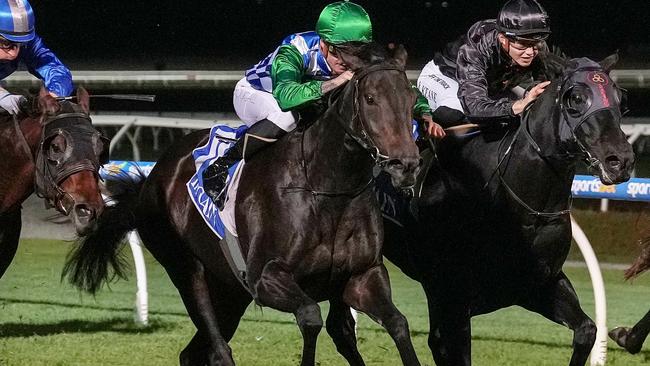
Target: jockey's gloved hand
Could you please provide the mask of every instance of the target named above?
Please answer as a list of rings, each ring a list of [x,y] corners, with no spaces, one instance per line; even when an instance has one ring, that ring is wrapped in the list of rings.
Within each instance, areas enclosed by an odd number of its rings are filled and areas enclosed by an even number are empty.
[[[18,114],[21,109],[21,103],[25,103],[26,99],[23,95],[13,94],[3,90],[0,94],[0,107],[7,111],[11,114],[14,115]]]

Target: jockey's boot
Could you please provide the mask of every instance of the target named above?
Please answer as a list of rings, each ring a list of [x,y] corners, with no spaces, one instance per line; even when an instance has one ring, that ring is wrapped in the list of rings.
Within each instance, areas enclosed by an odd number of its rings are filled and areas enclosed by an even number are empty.
[[[260,150],[276,141],[287,133],[268,119],[264,119],[251,126],[241,138],[221,157],[215,160],[203,173],[203,187],[206,193],[221,211],[223,209],[226,194],[225,189],[229,168],[238,161],[243,159],[245,160],[249,159]]]

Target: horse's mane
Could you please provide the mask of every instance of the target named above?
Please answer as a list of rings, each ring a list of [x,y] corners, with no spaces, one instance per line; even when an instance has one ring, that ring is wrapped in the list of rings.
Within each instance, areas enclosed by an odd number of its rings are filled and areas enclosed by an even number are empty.
[[[553,54],[555,53],[540,53],[539,57],[542,64],[542,71],[547,80],[554,80],[562,77],[569,68],[575,69],[573,60],[569,60],[561,55]],[[577,62],[574,63],[577,65]]]

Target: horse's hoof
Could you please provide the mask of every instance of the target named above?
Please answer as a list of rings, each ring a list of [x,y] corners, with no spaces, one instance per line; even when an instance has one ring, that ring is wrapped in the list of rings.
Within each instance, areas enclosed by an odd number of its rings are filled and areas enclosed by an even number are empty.
[[[633,339],[628,338],[631,329],[627,327],[617,327],[609,332],[609,337],[617,343],[621,347],[628,351],[629,353],[634,354],[639,353],[642,345],[627,344],[630,343],[635,343]]]
[[[625,348],[627,337],[628,331],[629,333],[630,328],[624,327],[619,327],[612,329],[608,334],[610,338],[616,342],[620,347]]]

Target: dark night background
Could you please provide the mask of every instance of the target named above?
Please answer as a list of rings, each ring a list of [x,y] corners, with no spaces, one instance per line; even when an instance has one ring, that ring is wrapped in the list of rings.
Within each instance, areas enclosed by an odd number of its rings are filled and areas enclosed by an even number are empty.
[[[332,1],[258,0],[215,1],[145,1],[32,0],[37,19],[37,31],[64,62],[73,69],[243,69],[256,62],[275,48],[283,37],[291,33],[313,29],[318,15],[323,6]],[[586,56],[599,59],[618,49],[622,59],[620,68],[650,68],[650,27],[647,20],[650,8],[647,1],[566,0],[562,1],[540,1],[550,15],[553,32],[551,41],[561,47],[571,56]],[[376,41],[405,43],[411,56],[409,68],[420,69],[445,42],[466,31],[471,24],[480,19],[495,17],[503,1],[482,1],[460,0],[436,1],[409,0],[403,1],[358,1],[371,15]]]

